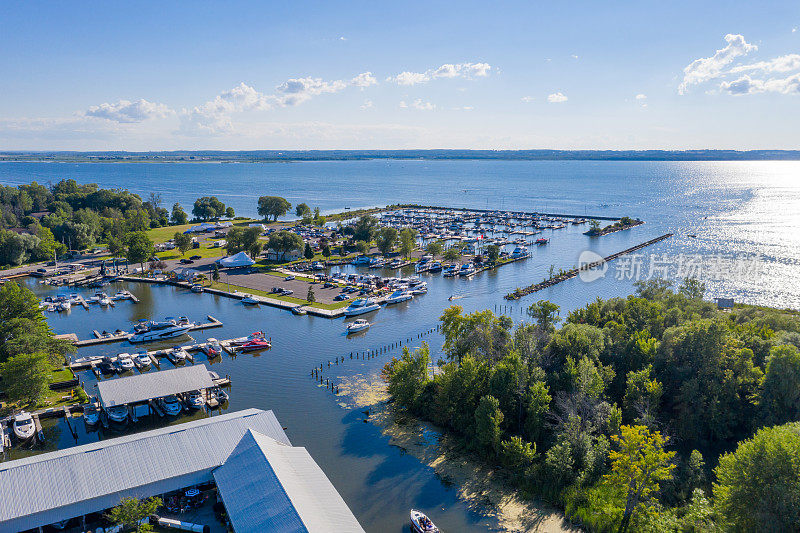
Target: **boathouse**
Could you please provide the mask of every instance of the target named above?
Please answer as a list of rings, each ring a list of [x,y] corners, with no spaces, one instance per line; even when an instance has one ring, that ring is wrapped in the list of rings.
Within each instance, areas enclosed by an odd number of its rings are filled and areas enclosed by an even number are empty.
[[[305,449],[292,446],[272,411],[249,409],[241,411],[79,446],[4,463],[0,467],[0,531],[35,530],[54,523],[102,512],[118,504],[122,498],[162,496],[196,486],[217,486],[217,499],[223,503],[236,533],[282,531],[328,532],[333,531],[363,531],[338,492]]]
[[[128,377],[99,381],[97,385],[100,404],[104,409],[114,406],[136,404],[171,395],[212,388],[214,384],[209,372],[204,364],[193,365],[155,372],[149,372]]]

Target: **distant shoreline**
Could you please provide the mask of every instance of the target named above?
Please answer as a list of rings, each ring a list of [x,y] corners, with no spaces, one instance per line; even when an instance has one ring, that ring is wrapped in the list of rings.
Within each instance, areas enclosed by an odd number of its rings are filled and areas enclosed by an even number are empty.
[[[688,162],[713,161],[800,161],[800,150],[750,150],[746,151],[726,150],[499,150],[286,150],[226,151],[198,150],[194,151],[126,152],[120,151],[95,151],[85,152],[63,151],[0,151],[0,162],[126,163],[168,162],[181,163],[242,163],[387,160],[408,161],[468,160],[534,161],[669,161]]]

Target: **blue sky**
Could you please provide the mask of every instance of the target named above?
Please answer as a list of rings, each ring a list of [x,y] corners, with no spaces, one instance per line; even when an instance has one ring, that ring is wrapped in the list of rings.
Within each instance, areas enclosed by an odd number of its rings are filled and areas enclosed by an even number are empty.
[[[548,148],[569,149],[798,148],[800,109],[800,4],[796,2],[557,2],[182,2],[31,2],[6,3],[0,22],[0,149],[149,150],[169,149]]]

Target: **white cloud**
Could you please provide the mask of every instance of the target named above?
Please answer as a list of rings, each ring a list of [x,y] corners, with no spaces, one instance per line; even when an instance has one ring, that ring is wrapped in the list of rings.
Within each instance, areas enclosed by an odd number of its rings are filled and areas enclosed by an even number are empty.
[[[359,74],[350,81],[351,85],[363,88],[378,84],[376,77],[375,79],[371,72],[365,72],[360,74]]]
[[[572,54],[571,57],[576,60],[579,59],[579,56],[575,54]]]
[[[402,108],[408,108],[408,104],[404,101],[400,101],[399,103],[399,107]]]
[[[635,97],[636,100],[646,100],[647,98],[648,97],[644,94],[640,94],[642,93],[638,94]]]
[[[797,27],[793,27],[791,31],[793,32],[791,33],[793,33],[797,32],[798,28]]]
[[[421,99],[415,99],[413,103],[412,102],[412,107],[418,110],[435,110],[435,105],[429,102],[426,102]]]
[[[339,39],[341,41],[346,41],[347,39],[346,37],[342,36],[340,36]]]
[[[525,96],[521,98],[521,101],[527,103],[533,102],[535,99],[534,97],[530,96]]]
[[[550,58],[545,58],[545,62],[550,62],[553,60]]]
[[[120,100],[115,103],[104,103],[98,106],[91,106],[84,114],[85,116],[105,119],[119,123],[136,123],[155,118],[164,118],[174,113],[169,107],[164,104],[150,102],[144,99],[140,99],[133,102],[126,100]]]
[[[683,80],[678,89],[679,94],[685,94],[690,86],[701,83],[718,77],[723,73],[723,69],[733,62],[736,58],[745,55],[750,52],[757,50],[757,46],[746,42],[743,36],[739,34],[727,34],[724,40],[728,43],[724,48],[717,50],[713,56],[697,59],[684,68],[684,75]]]
[[[567,101],[568,97],[561,92],[558,92],[548,95],[547,100],[550,103],[562,103]]]
[[[761,61],[750,64],[742,65],[731,68],[728,73],[738,73],[755,70],[760,70],[766,72],[787,72],[800,69],[800,54],[789,54],[780,56],[767,61]]]
[[[488,76],[492,68],[488,63],[461,63],[457,64],[444,64],[437,68],[433,69],[429,69],[424,72],[416,72],[404,71],[393,77],[386,78],[388,81],[403,85],[413,86],[413,85],[425,83],[434,79],[443,78],[464,78],[469,79],[475,77],[484,77]]]
[[[372,100],[365,100],[363,104],[360,107],[360,109],[365,110],[374,107]]]
[[[749,75],[745,75],[734,81],[725,81],[720,84],[720,89],[733,95],[740,95],[770,92],[782,94],[800,94],[800,74],[795,74],[785,78],[774,78],[765,80],[753,79]]]

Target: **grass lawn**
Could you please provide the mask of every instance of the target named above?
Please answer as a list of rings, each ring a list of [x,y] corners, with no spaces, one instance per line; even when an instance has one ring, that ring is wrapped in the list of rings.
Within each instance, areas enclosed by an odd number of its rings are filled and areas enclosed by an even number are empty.
[[[66,381],[73,379],[73,375],[71,371],[67,368],[62,368],[58,369],[52,369],[50,373],[50,382],[52,383]]]
[[[148,237],[156,244],[165,242],[173,238],[176,232],[182,232],[193,226],[201,224],[201,222],[195,222],[182,225],[161,227],[148,230],[147,233]],[[248,219],[244,220],[239,220],[233,221],[235,226],[239,226],[246,225],[255,221],[252,219]]]
[[[281,296],[263,291],[221,282],[212,282],[211,287],[218,290],[229,292],[237,291],[243,293],[261,296],[290,303],[295,303],[327,310],[336,310],[347,306],[351,302],[345,301],[329,304],[318,302],[310,303],[306,300],[289,296]]]
[[[222,257],[226,255],[225,249],[220,247],[216,248],[201,246],[200,248],[188,250],[183,256],[178,249],[157,252],[156,255],[159,259],[168,260],[173,259],[188,258],[192,256],[198,255],[203,258]]]

